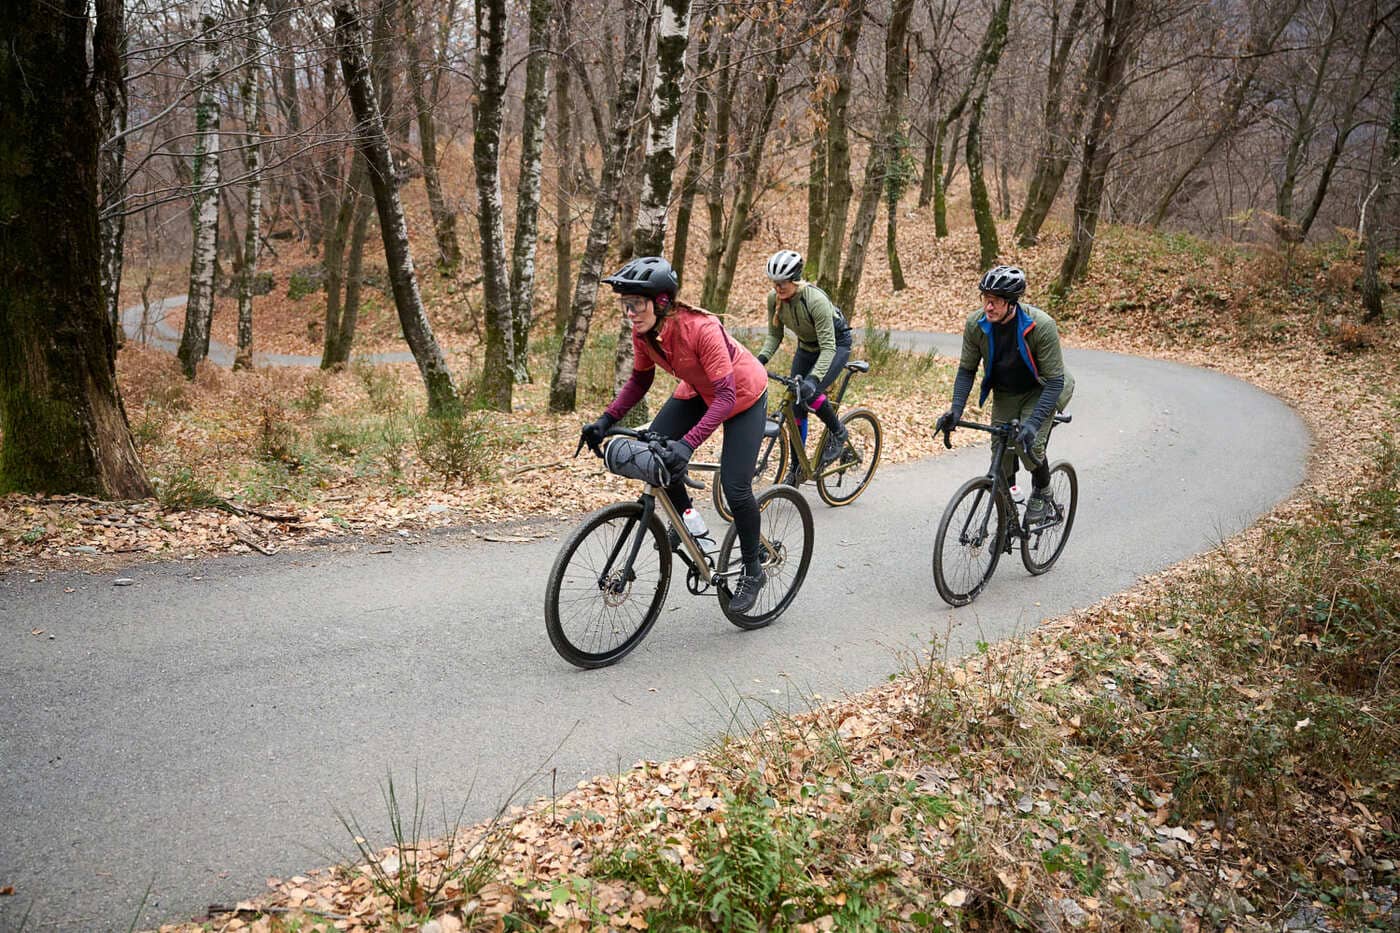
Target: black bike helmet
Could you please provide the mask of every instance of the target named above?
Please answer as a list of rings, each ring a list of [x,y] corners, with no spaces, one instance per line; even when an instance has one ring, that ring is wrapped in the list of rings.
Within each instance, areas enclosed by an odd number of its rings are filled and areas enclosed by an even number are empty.
[[[803,257],[795,251],[785,249],[777,252],[768,260],[766,269],[767,277],[772,281],[776,283],[796,281],[800,278],[804,264]]]
[[[999,265],[986,272],[980,279],[978,286],[980,292],[993,295],[1007,300],[1014,301],[1023,295],[1026,290],[1027,284],[1025,273],[1017,266]]]
[[[614,274],[603,279],[616,293],[626,295],[639,295],[654,299],[663,294],[673,299],[679,286],[674,270],[668,261],[658,256],[638,257],[628,262]]]

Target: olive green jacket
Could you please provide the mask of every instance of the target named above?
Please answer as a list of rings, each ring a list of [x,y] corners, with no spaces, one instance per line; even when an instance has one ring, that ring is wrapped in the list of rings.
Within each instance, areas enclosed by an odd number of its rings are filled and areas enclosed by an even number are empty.
[[[1041,386],[1058,375],[1063,375],[1065,384],[1060,397],[1065,400],[1073,392],[1074,379],[1065,368],[1057,326],[1052,317],[1041,309],[1027,304],[1017,304],[1017,350]],[[965,323],[960,363],[960,368],[974,373],[982,363],[984,372],[978,405],[984,404],[991,390],[990,377],[994,357],[993,328],[982,309],[978,309],[969,315]]]
[[[770,291],[767,297],[768,336],[758,355],[766,359],[770,358],[782,342],[787,328],[794,332],[802,349],[820,352],[809,375],[819,381],[825,376],[836,351],[838,333],[849,329],[842,315],[822,289],[810,283],[802,283],[791,300],[779,301],[774,291]]]

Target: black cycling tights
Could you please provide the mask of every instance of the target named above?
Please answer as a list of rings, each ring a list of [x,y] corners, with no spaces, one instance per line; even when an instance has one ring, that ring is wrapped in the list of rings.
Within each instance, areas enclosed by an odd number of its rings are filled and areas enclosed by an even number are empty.
[[[733,514],[742,553],[745,573],[756,574],[760,563],[759,545],[760,519],[752,484],[755,466],[766,419],[766,393],[744,411],[733,415],[724,422],[720,475],[726,500]],[[701,396],[684,399],[673,397],[663,404],[650,426],[651,430],[675,439],[682,438],[704,415],[708,407]],[[689,492],[683,481],[678,480],[666,489],[675,507],[682,512],[693,504]]]

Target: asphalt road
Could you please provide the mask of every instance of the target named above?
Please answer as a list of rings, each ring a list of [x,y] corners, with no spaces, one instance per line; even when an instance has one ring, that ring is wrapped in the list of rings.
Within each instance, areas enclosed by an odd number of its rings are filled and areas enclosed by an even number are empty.
[[[486,817],[523,781],[525,798],[590,776],[694,750],[724,727],[740,696],[780,705],[814,692],[829,696],[878,684],[899,667],[896,653],[948,634],[955,650],[1008,636],[1112,594],[1248,525],[1302,481],[1310,442],[1302,422],[1280,401],[1220,373],[1105,353],[1069,350],[1066,359],[1078,381],[1073,424],[1057,429],[1051,455],[1071,459],[1079,471],[1081,500],[1072,540],[1052,573],[1032,579],[1012,557],[973,606],[950,611],[933,590],[929,556],[937,518],[958,484],[987,467],[982,447],[881,470],[870,490],[852,507],[832,511],[811,491],[818,547],[806,585],[786,616],[765,631],[741,632],[725,622],[712,598],[692,598],[677,579],[664,616],[645,642],[617,667],[579,672],[554,655],[544,631],[542,605],[546,574],[571,519],[550,536],[524,545],[436,539],[350,552],[326,550],[140,566],[123,573],[136,584],[117,588],[111,575],[0,575],[0,884],[17,892],[0,900],[0,929],[14,928],[27,910],[29,930],[126,930],[151,884],[142,924],[179,919],[260,891],[264,880],[327,864],[351,842],[334,811],[351,813],[379,833],[386,827],[379,785],[390,772],[401,788],[417,779],[433,813],[467,803],[467,818]],[[900,335],[904,341],[952,351],[954,338]]]

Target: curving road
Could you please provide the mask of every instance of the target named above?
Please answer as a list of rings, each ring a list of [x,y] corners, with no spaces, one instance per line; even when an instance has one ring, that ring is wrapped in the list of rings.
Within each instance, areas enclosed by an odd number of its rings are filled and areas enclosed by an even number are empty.
[[[769,629],[744,634],[724,621],[715,604],[673,587],[666,613],[646,641],[619,666],[596,672],[577,672],[553,654],[543,630],[544,579],[569,521],[528,544],[432,541],[399,545],[390,553],[317,551],[143,566],[125,572],[131,587],[86,574],[0,575],[0,885],[14,885],[17,895],[0,899],[0,929],[11,929],[32,904],[29,930],[126,930],[150,882],[143,924],[181,918],[259,891],[265,878],[326,864],[350,842],[333,811],[350,812],[376,831],[385,825],[379,783],[391,771],[401,788],[418,778],[432,813],[468,798],[467,819],[485,817],[522,780],[532,794],[549,793],[551,768],[561,790],[588,776],[687,752],[721,729],[737,694],[782,704],[794,688],[829,696],[878,684],[898,666],[893,653],[950,631],[953,650],[1005,637],[1115,592],[1244,528],[1302,481],[1310,442],[1304,425],[1283,403],[1241,382],[1214,372],[1100,352],[1068,350],[1066,360],[1078,379],[1073,424],[1056,431],[1054,454],[1077,464],[1082,497],[1074,537],[1053,573],[1032,579],[1011,559],[973,606],[951,611],[934,594],[929,563],[933,530],[947,498],[963,479],[986,468],[983,448],[882,469],[871,489],[851,508],[830,511],[811,493],[818,547],[806,586],[786,616]],[[902,334],[903,343],[954,353],[954,337]]]

